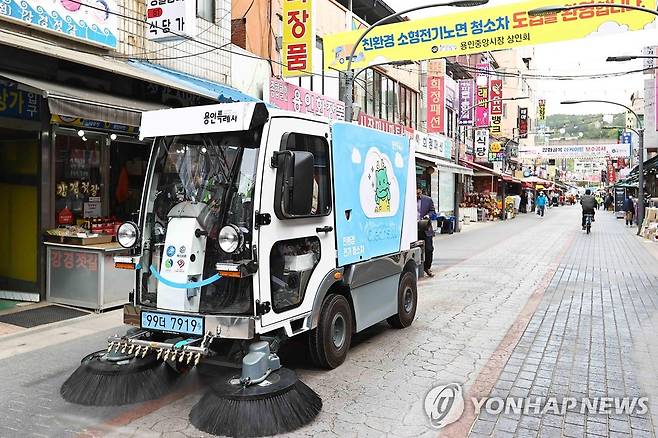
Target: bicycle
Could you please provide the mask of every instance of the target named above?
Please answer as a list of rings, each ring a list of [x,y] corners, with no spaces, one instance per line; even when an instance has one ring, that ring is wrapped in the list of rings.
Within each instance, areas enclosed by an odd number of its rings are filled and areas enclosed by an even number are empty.
[[[585,214],[585,226],[586,234],[590,234],[592,224],[594,216],[593,214]]]

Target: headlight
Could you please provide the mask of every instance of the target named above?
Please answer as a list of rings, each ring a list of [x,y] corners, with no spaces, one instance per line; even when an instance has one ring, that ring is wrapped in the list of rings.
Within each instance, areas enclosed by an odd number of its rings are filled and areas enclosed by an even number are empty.
[[[121,224],[117,231],[117,240],[122,247],[126,248],[130,248],[134,246],[137,242],[139,234],[137,226],[135,223],[128,221]]]
[[[223,251],[227,253],[231,253],[235,252],[238,248],[242,246],[243,240],[243,235],[241,231],[234,225],[227,225],[222,228],[219,233],[218,240],[220,247]]]

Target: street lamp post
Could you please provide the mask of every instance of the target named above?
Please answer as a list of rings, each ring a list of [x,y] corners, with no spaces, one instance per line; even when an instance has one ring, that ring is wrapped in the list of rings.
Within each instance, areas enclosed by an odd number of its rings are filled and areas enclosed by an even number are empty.
[[[644,194],[644,128],[641,123],[638,114],[631,108],[625,105],[616,102],[604,100],[570,100],[566,101],[562,101],[561,104],[597,103],[605,103],[622,107],[634,115],[636,122],[636,126],[639,137],[638,166],[638,192],[639,197],[638,204],[638,228],[637,235],[640,235],[642,225],[644,218],[645,203]]]
[[[453,1],[442,3],[435,3],[423,5],[401,11],[387,16],[377,21],[365,29],[352,47],[351,51],[347,59],[347,67],[345,73],[345,83],[344,87],[343,100],[345,104],[345,120],[351,123],[353,116],[353,100],[354,74],[352,71],[352,63],[356,50],[368,33],[378,26],[385,23],[390,20],[415,11],[438,7],[472,7],[486,4],[490,0],[453,0]]]

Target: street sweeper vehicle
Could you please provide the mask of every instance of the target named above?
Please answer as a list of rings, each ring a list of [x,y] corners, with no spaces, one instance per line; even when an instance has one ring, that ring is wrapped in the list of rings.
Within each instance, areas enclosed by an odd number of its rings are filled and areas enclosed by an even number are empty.
[[[190,421],[201,430],[218,435],[245,436],[268,435],[290,431],[311,421],[321,409],[321,399],[290,370],[281,367],[277,348],[290,337],[303,339],[313,362],[322,368],[335,368],[345,360],[353,335],[385,319],[396,329],[410,326],[417,309],[417,280],[422,262],[422,250],[417,241],[414,153],[407,138],[351,124],[268,108],[263,103],[234,103],[147,112],[142,114],[141,137],[154,138],[142,199],[138,223],[126,222],[118,229],[118,241],[132,253],[115,259],[115,267],[135,270],[135,285],[124,308],[124,323],[134,326],[125,333],[109,337],[107,349],[88,355],[60,390],[66,400],[85,405],[112,405],[134,403],[163,395],[183,372],[196,366],[209,390],[190,412]]]

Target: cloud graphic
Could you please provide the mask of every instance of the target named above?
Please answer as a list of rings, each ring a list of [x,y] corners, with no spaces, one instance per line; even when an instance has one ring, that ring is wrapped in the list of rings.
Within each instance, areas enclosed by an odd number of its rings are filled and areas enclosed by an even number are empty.
[[[646,30],[654,30],[656,29],[658,24],[658,20],[654,20],[654,21],[645,25],[643,29]]]
[[[591,33],[588,37],[595,36],[599,36],[610,35],[622,32],[626,32],[629,31],[629,27],[626,25],[621,25],[616,22],[610,21],[602,24],[599,27],[595,32]]]
[[[399,168],[402,168],[404,165],[404,161],[402,155],[398,152],[396,152],[395,159],[395,166]]]
[[[361,163],[361,156],[359,151],[355,148],[353,148],[351,159],[354,164],[358,164]]]

